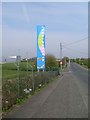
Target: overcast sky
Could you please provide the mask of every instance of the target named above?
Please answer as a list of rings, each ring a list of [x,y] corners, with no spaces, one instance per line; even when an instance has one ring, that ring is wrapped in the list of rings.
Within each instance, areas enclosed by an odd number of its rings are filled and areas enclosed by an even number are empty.
[[[88,3],[82,2],[58,2],[52,3],[54,2],[48,3],[50,2],[45,3],[33,2],[35,3],[26,2],[28,3],[22,2],[18,3],[20,2],[11,3],[7,2],[9,3],[3,3],[2,6],[2,33],[2,43],[3,56],[5,57],[13,55],[18,55],[18,50],[23,58],[27,56],[26,52],[27,54],[28,52],[28,57],[35,57],[36,55],[36,26],[39,25],[45,25],[45,32],[46,50],[46,54],[52,54],[56,56],[56,57],[60,57],[60,41],[63,45],[63,57],[66,56],[73,58],[80,57],[87,57],[88,55],[88,38],[87,40],[88,32]],[[77,42],[74,43],[72,42],[77,41],[82,39],[85,38],[87,39]],[[69,43],[73,43],[70,46]]]

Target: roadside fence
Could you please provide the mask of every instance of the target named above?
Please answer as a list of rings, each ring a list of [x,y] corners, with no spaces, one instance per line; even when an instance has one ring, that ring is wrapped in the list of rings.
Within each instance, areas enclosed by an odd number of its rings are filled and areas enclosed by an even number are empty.
[[[36,72],[32,72],[32,73],[28,71],[28,75],[27,75],[24,77],[15,78],[11,79],[3,79],[2,82],[3,80],[2,85],[2,108],[5,112],[7,110],[15,104],[20,102],[20,99],[22,99],[26,97],[30,94],[35,94],[33,93],[42,87],[46,84],[47,84],[51,81],[57,76],[59,75],[59,71],[58,69],[56,70],[45,71],[43,72],[44,71]],[[19,79],[19,83],[18,80],[18,78]]]

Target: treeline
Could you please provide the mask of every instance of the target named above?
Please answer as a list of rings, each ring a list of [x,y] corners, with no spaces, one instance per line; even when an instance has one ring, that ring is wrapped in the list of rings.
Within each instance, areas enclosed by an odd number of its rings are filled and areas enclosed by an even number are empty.
[[[71,62],[75,62],[79,64],[87,67],[88,68],[90,68],[90,58],[77,58],[75,59],[71,59]]]
[[[28,71],[26,70],[31,71],[32,71],[32,67],[33,67],[33,70],[36,71],[37,71],[37,59],[35,56],[34,58],[26,59],[22,59],[19,63],[20,72],[21,71]],[[56,68],[56,70],[60,68],[60,60],[59,58],[57,62],[57,58],[54,57],[56,56],[49,54],[47,54],[46,57],[46,71],[51,70],[55,70]],[[18,63],[16,60],[16,62],[8,63],[3,64],[2,67],[3,73],[4,71],[5,70],[15,70],[16,72]],[[64,57],[63,59],[62,57],[62,67],[68,66],[67,65],[69,61],[69,58],[68,57]]]

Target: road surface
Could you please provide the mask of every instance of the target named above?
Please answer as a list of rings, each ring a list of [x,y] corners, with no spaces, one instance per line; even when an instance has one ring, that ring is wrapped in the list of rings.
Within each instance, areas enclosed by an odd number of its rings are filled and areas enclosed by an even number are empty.
[[[85,69],[84,69],[78,65],[74,63],[71,63],[70,67],[69,67],[63,72],[63,76],[62,77],[60,76],[40,92],[25,103],[11,112],[5,117],[8,118],[88,118],[88,71]]]

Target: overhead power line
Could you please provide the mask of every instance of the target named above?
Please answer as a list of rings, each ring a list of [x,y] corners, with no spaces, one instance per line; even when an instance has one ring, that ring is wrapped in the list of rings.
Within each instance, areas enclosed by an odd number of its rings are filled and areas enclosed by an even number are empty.
[[[72,51],[70,52],[75,51],[73,52],[78,52],[82,54],[87,54],[89,53],[85,53],[81,51],[75,50],[71,48],[64,46],[62,47],[70,50]]]
[[[89,38],[87,37],[84,38],[73,42],[63,45],[64,46],[71,45],[77,43],[85,40]]]

